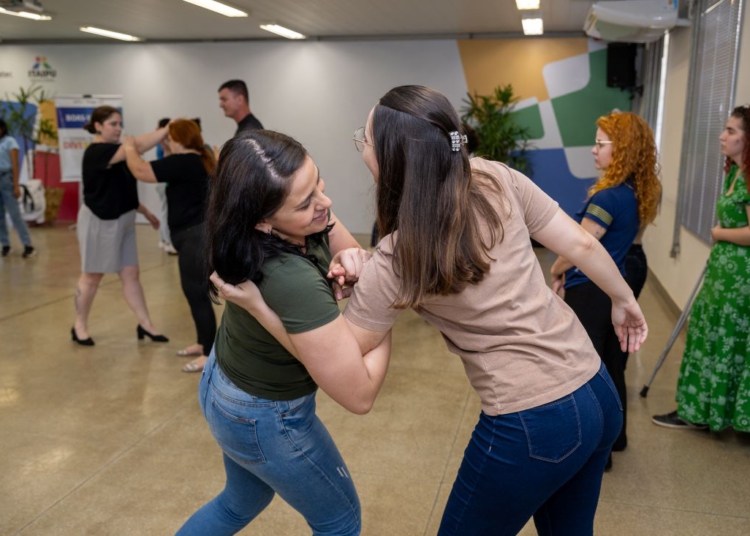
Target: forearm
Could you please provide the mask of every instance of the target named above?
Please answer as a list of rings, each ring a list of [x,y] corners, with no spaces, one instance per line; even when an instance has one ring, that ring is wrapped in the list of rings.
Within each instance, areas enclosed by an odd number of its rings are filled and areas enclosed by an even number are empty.
[[[562,256],[559,256],[553,264],[550,270],[551,275],[556,278],[560,277],[565,274],[568,270],[574,267],[573,263],[572,263]]]
[[[19,166],[18,149],[13,149],[10,153],[11,158],[12,178],[14,187],[18,187],[19,185],[20,170]]]
[[[392,333],[393,332],[389,331],[378,346],[365,354],[363,358],[368,375],[370,379],[370,384],[366,394],[371,407],[378,394],[383,383],[389,366],[391,349]]]
[[[713,237],[715,242],[722,241],[731,243],[742,246],[750,246],[750,226],[744,226],[746,227],[734,228],[714,228]]]
[[[139,205],[136,210],[139,213],[144,215],[145,216],[149,216],[153,214],[150,211],[146,206],[141,203],[139,203]]]
[[[154,147],[165,138],[168,132],[168,125],[149,133],[143,134],[134,138],[135,145],[138,153],[143,153]]]
[[[144,161],[133,145],[127,145],[125,148],[126,163],[129,169],[135,178],[143,182],[154,182],[155,178],[150,163]]]
[[[576,267],[580,270],[615,302],[623,303],[630,300],[635,301],[632,291],[625,281],[609,253],[598,241],[589,235],[590,239],[588,244],[572,251],[569,256]]]
[[[289,352],[295,357],[299,357],[297,350],[291,341],[285,327],[277,314],[264,302],[251,309],[246,309],[261,325],[267,331]]]

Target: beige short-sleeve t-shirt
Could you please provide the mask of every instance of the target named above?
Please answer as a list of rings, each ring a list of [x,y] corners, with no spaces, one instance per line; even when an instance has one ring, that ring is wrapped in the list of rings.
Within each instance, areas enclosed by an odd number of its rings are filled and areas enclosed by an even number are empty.
[[[548,287],[530,242],[530,236],[548,224],[558,209],[558,205],[528,178],[502,164],[475,158],[471,160],[472,169],[486,171],[498,180],[503,190],[503,206],[498,206],[503,222],[503,238],[489,253],[495,260],[482,281],[450,296],[431,296],[415,311],[440,331],[450,350],[461,357],[469,380],[481,399],[483,411],[489,415],[513,413],[551,402],[569,394],[583,385],[597,373],[601,362],[583,327],[572,310]],[[391,307],[401,283],[392,266],[393,247],[398,235],[394,233],[381,240],[372,259],[366,264],[344,313],[349,320],[361,327],[375,331],[386,331],[392,327],[399,311]]]

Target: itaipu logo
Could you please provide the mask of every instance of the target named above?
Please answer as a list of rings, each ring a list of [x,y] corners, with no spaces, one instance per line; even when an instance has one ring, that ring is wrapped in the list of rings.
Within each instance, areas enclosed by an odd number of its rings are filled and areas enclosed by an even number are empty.
[[[29,77],[37,80],[44,79],[54,79],[57,75],[57,71],[51,67],[47,60],[46,56],[38,56],[34,59],[36,60],[32,68],[28,72]]]

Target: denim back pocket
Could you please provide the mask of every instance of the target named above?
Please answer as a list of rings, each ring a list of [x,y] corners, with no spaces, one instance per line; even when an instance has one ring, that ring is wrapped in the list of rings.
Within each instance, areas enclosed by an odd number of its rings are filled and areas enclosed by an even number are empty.
[[[523,411],[518,414],[526,435],[530,457],[539,460],[556,463],[562,461],[574,452],[581,444],[581,427],[579,414],[576,402],[572,394],[563,398],[545,405]]]
[[[222,449],[227,455],[241,465],[254,465],[264,463],[266,460],[259,444],[257,433],[257,421],[245,413],[243,406],[232,407],[230,402],[223,398],[216,398],[211,396],[211,406],[206,412],[211,432]]]

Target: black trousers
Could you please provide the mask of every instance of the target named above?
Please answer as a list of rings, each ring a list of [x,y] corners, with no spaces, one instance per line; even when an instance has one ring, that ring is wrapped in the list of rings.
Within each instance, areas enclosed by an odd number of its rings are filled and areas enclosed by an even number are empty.
[[[586,330],[596,350],[606,367],[615,385],[623,407],[623,423],[621,432],[613,446],[613,450],[623,450],[627,443],[626,432],[627,398],[625,379],[625,366],[627,354],[620,349],[620,344],[612,324],[611,313],[612,304],[610,298],[592,282],[588,282],[571,287],[565,290],[565,302],[571,307]]]
[[[641,245],[632,244],[628,252],[625,261],[625,279],[632,290],[637,300],[645,284],[648,271],[647,259],[644,251]]]
[[[214,343],[217,328],[216,319],[212,303],[208,294],[207,285],[208,274],[204,271],[206,250],[205,246],[204,225],[200,224],[171,234],[173,245],[179,254],[178,261],[182,289],[190,307],[197,334],[197,342],[203,346],[204,354],[208,356]]]

